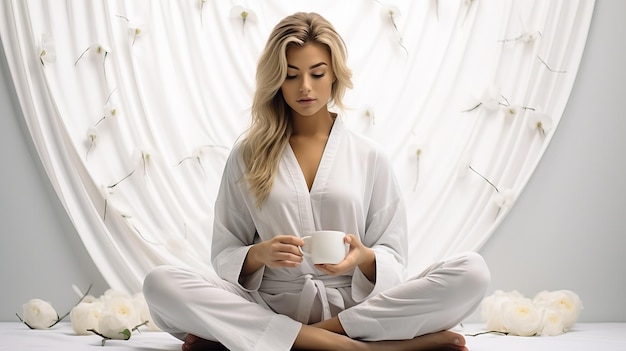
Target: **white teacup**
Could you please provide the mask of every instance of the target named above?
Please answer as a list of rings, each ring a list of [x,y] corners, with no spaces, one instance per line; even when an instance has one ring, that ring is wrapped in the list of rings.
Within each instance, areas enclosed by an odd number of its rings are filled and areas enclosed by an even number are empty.
[[[336,264],[341,262],[345,257],[348,250],[348,244],[344,243],[345,232],[337,231],[323,230],[325,231],[317,231],[310,233],[310,235],[303,237],[305,244],[300,250],[304,256],[310,258],[314,264]]]

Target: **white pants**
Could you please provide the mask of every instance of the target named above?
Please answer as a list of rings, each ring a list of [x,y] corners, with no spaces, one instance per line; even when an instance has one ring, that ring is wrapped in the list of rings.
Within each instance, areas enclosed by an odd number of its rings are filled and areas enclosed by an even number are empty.
[[[290,350],[302,324],[287,316],[275,313],[270,305],[260,299],[259,294],[247,292],[238,286],[221,279],[213,272],[201,274],[187,270],[168,266],[159,266],[149,273],[144,282],[144,294],[154,321],[163,330],[181,339],[189,332],[205,339],[218,341],[231,350]],[[476,253],[468,252],[434,264],[420,274],[361,303],[346,309],[338,314],[341,323],[348,336],[367,341],[409,339],[417,336],[452,328],[474,311],[483,298],[490,280],[490,274],[482,257]]]

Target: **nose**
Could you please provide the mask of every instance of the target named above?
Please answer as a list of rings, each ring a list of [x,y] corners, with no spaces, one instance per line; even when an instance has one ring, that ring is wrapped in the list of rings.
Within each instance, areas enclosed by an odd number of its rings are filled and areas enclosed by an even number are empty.
[[[300,92],[304,94],[306,94],[310,92],[311,90],[310,82],[308,77],[306,76],[305,75],[302,79],[302,83],[300,88]]]

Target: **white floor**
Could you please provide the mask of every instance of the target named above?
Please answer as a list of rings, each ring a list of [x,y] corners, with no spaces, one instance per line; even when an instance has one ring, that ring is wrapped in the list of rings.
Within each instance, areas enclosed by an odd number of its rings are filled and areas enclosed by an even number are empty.
[[[101,338],[95,335],[81,336],[75,335],[68,323],[61,323],[50,330],[30,330],[23,323],[0,323],[0,350],[25,351],[57,350],[70,351],[98,350],[103,351],[155,351],[159,350],[174,351],[180,350],[181,342],[166,333],[145,331],[133,333],[131,339],[126,341],[116,340],[107,341],[104,350],[101,345]],[[562,335],[550,337],[520,337],[491,334],[485,334],[473,337],[466,336],[468,348],[472,351],[556,351],[560,350],[577,351],[626,351],[626,323],[579,323],[569,332]],[[482,324],[466,324],[462,330],[456,330],[464,334],[471,334],[484,331]]]

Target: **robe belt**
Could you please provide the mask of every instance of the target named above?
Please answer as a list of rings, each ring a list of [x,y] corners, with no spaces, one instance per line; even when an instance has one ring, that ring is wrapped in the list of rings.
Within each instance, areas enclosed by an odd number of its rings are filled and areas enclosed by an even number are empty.
[[[344,276],[340,277],[333,277],[330,279],[326,279],[326,285],[322,279],[314,279],[313,274],[305,274],[303,280],[296,283],[300,290],[300,297],[296,316],[296,320],[307,325],[315,300],[315,296],[319,296],[322,307],[322,319],[326,320],[331,318],[330,304],[336,306],[342,310],[345,308],[343,297],[336,288],[341,287],[348,287],[351,283],[351,277]],[[281,291],[276,292],[287,292],[292,290],[285,286],[283,282]],[[261,290],[270,293],[268,284],[261,284],[266,286],[261,288]]]
[[[300,298],[296,319],[302,323],[307,324],[309,320],[310,314],[315,300],[315,296],[318,295],[320,299],[323,310],[322,311],[322,319],[326,320],[331,318],[330,304],[333,304],[343,310],[345,308],[343,298],[339,292],[339,291],[333,288],[327,288],[322,280],[314,279],[312,274],[306,274],[304,283]]]

